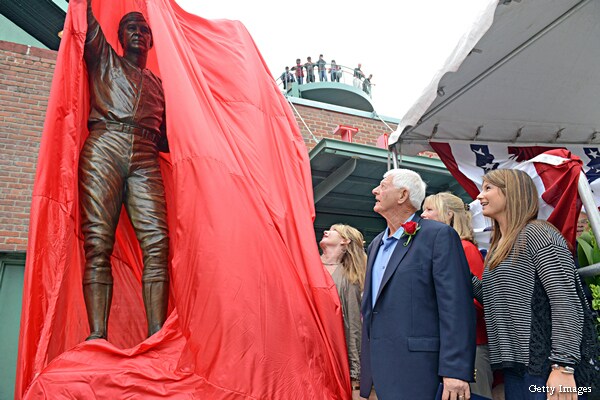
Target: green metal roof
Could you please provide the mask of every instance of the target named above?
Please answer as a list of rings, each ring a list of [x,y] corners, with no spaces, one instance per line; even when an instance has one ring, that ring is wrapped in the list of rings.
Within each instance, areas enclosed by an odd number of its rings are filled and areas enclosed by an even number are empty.
[[[374,108],[370,98],[364,91],[351,85],[338,82],[315,82],[301,85],[293,84],[290,93],[293,96],[329,104],[334,104],[362,111],[373,112]]]
[[[0,40],[44,49],[48,47],[43,44],[43,43],[37,40],[31,35],[15,24],[9,19],[4,16],[5,15],[0,14]]]
[[[314,225],[317,239],[321,239],[323,231],[336,223],[346,223],[360,230],[368,243],[386,227],[385,220],[378,214],[373,211],[374,201],[372,190],[378,185],[388,168],[388,150],[380,148],[330,139],[323,139],[309,152],[315,200],[316,216]],[[419,173],[428,186],[427,195],[448,190],[469,202],[470,198],[439,159],[403,156],[398,167],[414,170]]]
[[[0,1],[0,13],[28,34],[52,50],[58,50],[60,43],[60,39],[57,34],[63,29],[65,17],[66,4],[65,0],[11,0],[9,1]]]

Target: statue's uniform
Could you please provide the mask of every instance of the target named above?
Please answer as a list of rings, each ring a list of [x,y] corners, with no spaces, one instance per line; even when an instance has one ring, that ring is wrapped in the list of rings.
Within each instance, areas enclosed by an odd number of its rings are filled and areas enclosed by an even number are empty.
[[[122,205],[125,207],[141,247],[144,265],[142,281],[145,285],[154,282],[168,282],[169,278],[167,266],[169,245],[164,188],[158,161],[158,151],[168,151],[165,128],[165,101],[161,80],[148,69],[141,69],[116,53],[107,41],[95,18],[89,24],[84,56],[88,70],[90,93],[89,135],[80,153],[79,168],[79,196],[86,263],[83,284],[103,284],[113,286],[110,258],[113,250],[116,229]]]

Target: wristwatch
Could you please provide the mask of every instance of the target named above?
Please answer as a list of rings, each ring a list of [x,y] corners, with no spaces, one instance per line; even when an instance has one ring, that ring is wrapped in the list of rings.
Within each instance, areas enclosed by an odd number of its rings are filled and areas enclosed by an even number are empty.
[[[551,367],[552,370],[559,370],[563,373],[568,374],[573,374],[575,373],[575,369],[573,367],[560,365],[558,364],[552,364]]]

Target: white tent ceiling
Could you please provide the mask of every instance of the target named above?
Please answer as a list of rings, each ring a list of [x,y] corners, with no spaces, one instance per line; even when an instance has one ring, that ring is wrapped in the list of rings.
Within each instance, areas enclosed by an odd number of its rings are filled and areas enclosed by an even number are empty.
[[[485,142],[508,142],[550,144],[579,144],[600,142],[600,0],[489,0],[489,6],[473,25],[426,90],[402,119],[397,131],[391,136],[390,144],[398,141],[401,153],[412,155],[420,151],[429,149],[428,140],[461,140]]]

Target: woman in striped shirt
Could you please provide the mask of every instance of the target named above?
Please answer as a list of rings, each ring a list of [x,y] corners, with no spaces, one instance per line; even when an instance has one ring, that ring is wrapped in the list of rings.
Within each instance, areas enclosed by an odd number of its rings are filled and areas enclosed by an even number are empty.
[[[575,400],[589,389],[591,375],[600,373],[585,349],[586,343],[582,346],[584,315],[589,310],[578,281],[572,255],[562,235],[549,223],[536,219],[538,214],[538,193],[532,180],[524,171],[499,169],[488,172],[484,177],[482,190],[477,198],[481,203],[483,215],[493,220],[493,234],[490,249],[485,260],[485,267],[482,280],[473,277],[475,298],[483,301],[489,343],[490,361],[494,369],[500,369],[504,372],[506,400],[530,399],[546,399]]]

